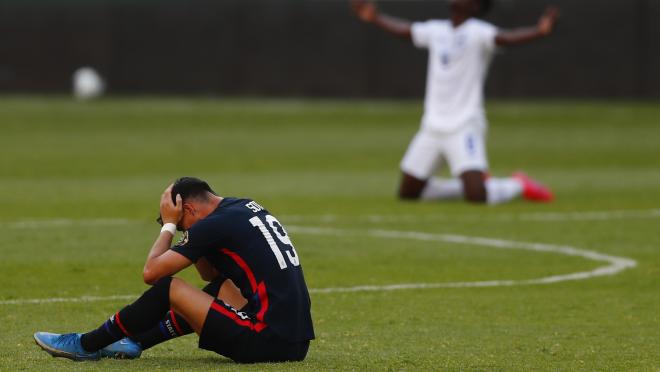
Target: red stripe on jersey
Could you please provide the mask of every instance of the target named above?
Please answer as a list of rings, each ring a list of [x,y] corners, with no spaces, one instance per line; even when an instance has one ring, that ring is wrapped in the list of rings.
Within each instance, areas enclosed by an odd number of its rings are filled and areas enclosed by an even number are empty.
[[[257,321],[263,322],[265,314],[268,310],[269,304],[268,295],[264,281],[257,284],[254,274],[246,262],[236,253],[226,248],[220,250],[220,251],[233,259],[236,263],[245,273],[251,286],[253,292],[257,293],[260,303],[260,309],[256,316]]]
[[[211,308],[216,311],[233,320],[237,324],[241,326],[247,327],[251,330],[258,332],[260,332],[268,326],[262,322],[253,323],[248,319],[244,319],[234,312],[227,309],[214,301],[211,305]]]
[[[255,277],[252,271],[244,260],[237,254],[233,252],[228,249],[224,248],[221,252],[231,257],[241,269],[245,272],[248,279],[252,288],[253,292],[257,292],[257,285]]]
[[[115,321],[118,326],[125,336],[130,337],[131,335],[126,329],[123,325],[121,321],[119,316],[119,312],[118,311],[115,315]]]
[[[175,329],[180,336],[183,336],[184,334],[177,321],[175,313],[171,310],[169,312],[170,317],[175,328]]]
[[[264,320],[264,316],[268,308],[269,304],[268,298],[265,285],[262,281],[258,286],[257,292],[261,303],[261,306],[259,311],[256,315],[256,317],[258,321],[262,321]]]

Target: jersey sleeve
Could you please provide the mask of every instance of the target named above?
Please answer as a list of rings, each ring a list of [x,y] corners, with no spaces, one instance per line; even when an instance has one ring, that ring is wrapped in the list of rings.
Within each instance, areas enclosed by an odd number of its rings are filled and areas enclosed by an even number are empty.
[[[411,37],[414,45],[419,48],[429,48],[432,32],[432,26],[431,22],[427,21],[428,22],[414,22],[411,27]]]
[[[479,28],[479,33],[482,47],[486,51],[490,53],[494,52],[497,47],[496,43],[496,39],[498,32],[498,28],[490,23],[482,22]]]
[[[193,262],[197,262],[200,257],[207,255],[214,245],[214,241],[212,241],[212,235],[205,232],[205,226],[193,226],[192,228],[185,232],[181,240],[170,249],[184,256]]]

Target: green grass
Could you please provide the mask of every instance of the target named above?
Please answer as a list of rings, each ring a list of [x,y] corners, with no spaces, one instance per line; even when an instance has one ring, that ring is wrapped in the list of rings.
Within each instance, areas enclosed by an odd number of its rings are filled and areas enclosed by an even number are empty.
[[[238,366],[219,356],[196,349],[196,337],[189,336],[148,350],[140,360],[79,363],[50,358],[32,342],[33,331],[84,331],[95,327],[126,301],[112,300],[82,303],[0,304],[0,370],[100,369],[107,370],[206,370],[211,369],[290,370],[660,370],[660,237],[658,233],[660,193],[660,105],[620,102],[496,102],[489,105],[491,128],[489,150],[493,173],[502,176],[520,168],[553,187],[558,199],[548,206],[517,201],[497,207],[474,206],[458,202],[419,204],[398,202],[394,197],[399,175],[398,163],[417,127],[422,103],[408,102],[127,98],[80,103],[57,97],[3,97],[0,101],[0,227],[2,231],[0,300],[140,294],[146,287],[141,281],[142,263],[158,229],[154,221],[162,188],[179,175],[194,175],[208,179],[222,195],[254,197],[288,226],[335,228],[344,232],[334,236],[291,232],[310,288],[497,280],[522,280],[592,270],[603,263],[556,254],[369,236],[366,232],[376,229],[451,234],[571,246],[636,260],[639,266],[612,276],[552,284],[485,288],[448,288],[346,293],[312,293],[316,337],[305,362],[282,365]],[[604,218],[565,218],[576,212],[629,212]],[[200,285],[193,272],[187,271],[182,276]]]

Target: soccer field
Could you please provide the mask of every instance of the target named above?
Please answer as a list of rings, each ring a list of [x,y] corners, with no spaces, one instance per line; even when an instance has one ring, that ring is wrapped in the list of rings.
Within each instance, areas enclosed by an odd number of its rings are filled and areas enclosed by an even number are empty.
[[[398,163],[419,124],[421,102],[173,99],[111,99],[82,104],[63,98],[3,97],[0,101],[0,225],[2,229],[0,305],[0,369],[204,370],[215,369],[268,370],[660,370],[660,105],[616,102],[494,102],[488,106],[491,125],[488,144],[493,174],[505,176],[520,169],[554,188],[556,202],[542,205],[518,201],[493,208],[457,202],[418,204],[397,201]],[[223,196],[250,196],[270,210],[287,227],[301,259],[311,293],[316,335],[306,361],[297,364],[241,366],[196,347],[196,336],[188,336],[146,351],[141,359],[76,363],[48,356],[35,345],[31,335],[36,331],[89,331],[146,289],[140,277],[145,257],[159,229],[155,222],[160,195],[167,183],[184,174],[204,178]],[[201,285],[190,269],[181,276]]]

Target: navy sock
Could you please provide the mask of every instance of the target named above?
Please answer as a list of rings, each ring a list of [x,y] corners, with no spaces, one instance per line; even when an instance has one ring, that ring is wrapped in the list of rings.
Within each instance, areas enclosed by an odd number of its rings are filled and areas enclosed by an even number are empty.
[[[139,344],[143,350],[145,350],[168,340],[189,334],[193,332],[192,328],[189,325],[182,317],[170,310],[162,320],[158,324],[158,325],[146,331],[130,337],[131,339]]]
[[[125,337],[140,333],[150,329],[158,323],[168,311],[170,306],[169,299],[169,291],[172,277],[165,277],[160,280],[133,303],[125,307],[114,315],[97,329],[82,335],[81,342],[83,348],[87,351],[96,351]]]
[[[144,332],[129,337],[134,341],[140,344],[143,350],[150,348],[156,345],[174,338],[186,335],[194,332],[187,322],[179,315],[170,310],[162,320],[154,327]],[[221,277],[206,285],[202,290],[213,297],[217,297],[221,286],[226,278]]]

